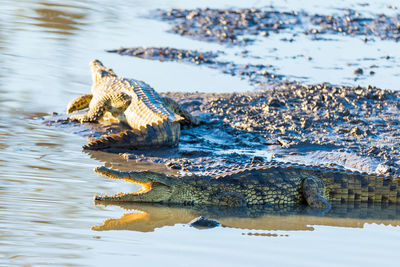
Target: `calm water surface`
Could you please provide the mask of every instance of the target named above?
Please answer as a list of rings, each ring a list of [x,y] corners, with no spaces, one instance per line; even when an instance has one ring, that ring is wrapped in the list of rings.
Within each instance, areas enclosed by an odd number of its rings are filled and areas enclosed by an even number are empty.
[[[220,92],[253,90],[247,82],[210,69],[171,62],[155,62],[109,54],[104,50],[128,46],[169,46],[179,48],[206,50],[225,50],[227,59],[239,62],[266,62],[275,66],[290,79],[298,79],[308,82],[328,82],[340,84],[368,84],[398,90],[400,84],[398,43],[378,40],[365,45],[360,38],[333,36],[331,41],[312,41],[300,35],[294,43],[280,41],[286,33],[259,40],[248,48],[250,55],[259,55],[262,59],[242,58],[234,56],[244,48],[227,48],[221,45],[196,41],[168,33],[169,24],[146,18],[150,10],[157,8],[230,7],[264,7],[272,5],[279,10],[302,10],[325,13],[342,12],[343,7],[353,8],[369,14],[383,13],[392,15],[399,11],[389,6],[394,5],[400,8],[397,1],[376,1],[367,6],[360,1],[306,1],[301,4],[296,1],[102,1],[78,1],[0,0],[0,259],[0,266],[84,265],[141,264],[145,266],[242,266],[246,265],[257,266],[338,266],[373,266],[397,263],[398,241],[400,237],[399,212],[395,209],[357,209],[347,212],[332,213],[322,217],[312,216],[305,211],[282,213],[267,212],[240,217],[207,211],[174,207],[146,206],[112,206],[94,205],[92,195],[98,192],[114,192],[135,190],[135,186],[108,180],[93,173],[93,168],[102,164],[128,169],[133,167],[133,163],[123,162],[118,156],[101,153],[84,154],[80,147],[87,141],[69,131],[46,127],[38,117],[55,112],[62,113],[70,99],[89,90],[91,84],[88,63],[91,59],[98,58],[120,75],[144,80],[160,91],[197,91]],[[220,220],[225,226],[209,230],[200,230],[184,225],[197,216],[205,213]],[[352,72],[355,67],[369,68],[373,64],[379,65],[375,75],[356,80]],[[312,56],[313,60],[308,63],[300,54]],[[383,59],[389,54],[390,60]]]

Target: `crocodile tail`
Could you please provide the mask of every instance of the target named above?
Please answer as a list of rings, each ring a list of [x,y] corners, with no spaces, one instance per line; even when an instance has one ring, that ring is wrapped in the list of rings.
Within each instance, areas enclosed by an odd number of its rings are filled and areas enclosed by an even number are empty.
[[[397,177],[388,177],[353,171],[336,171],[328,170],[318,174],[323,177],[323,179],[328,189],[330,197],[329,198],[333,201],[353,203],[359,203],[363,202],[368,203],[399,204],[400,204],[400,179]]]
[[[94,150],[99,150],[109,148],[115,146],[116,143],[121,143],[120,140],[123,140],[124,135],[127,135],[127,131],[118,134],[114,134],[106,136],[104,136],[98,139],[90,140],[88,144],[83,146],[83,149]]]
[[[369,175],[366,178],[368,184],[363,188],[361,196],[362,200],[371,203],[400,204],[400,181],[399,177],[388,177]]]
[[[113,134],[102,137],[98,139],[92,140],[87,145],[83,146],[84,149],[95,150],[100,150],[110,148],[136,149],[145,147],[149,147],[172,146],[177,145],[180,135],[180,127],[179,123],[174,123],[164,122],[166,123],[158,124],[154,123],[145,127],[143,127],[139,130],[126,130],[117,134]]]

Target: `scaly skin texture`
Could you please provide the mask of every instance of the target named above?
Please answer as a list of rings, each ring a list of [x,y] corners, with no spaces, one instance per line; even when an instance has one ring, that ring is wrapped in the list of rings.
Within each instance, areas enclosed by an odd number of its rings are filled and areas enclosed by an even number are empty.
[[[90,66],[93,83],[90,94],[83,95],[76,98],[69,103],[67,109],[67,113],[71,113],[78,110],[88,108],[88,112],[81,114],[72,114],[68,119],[82,122],[124,123],[129,125],[132,130],[128,130],[121,133],[103,137],[97,140],[92,141],[84,148],[95,149],[99,149],[111,147],[134,148],[154,146],[171,146],[175,145],[179,142],[180,134],[180,124],[198,124],[198,121],[194,118],[176,102],[169,98],[160,96],[154,89],[144,82],[132,79],[120,78],[110,69],[106,68],[99,60],[91,60]]]
[[[365,173],[336,169],[276,162],[248,165],[234,170],[226,170],[205,173],[201,175],[171,176],[148,171],[137,172],[133,171],[127,172],[122,172],[102,167],[95,168],[95,172],[116,179],[123,179],[141,185],[142,189],[133,193],[122,193],[112,196],[95,195],[95,200],[99,201],[134,202],[152,202],[186,204],[219,205],[226,205],[236,207],[240,207],[252,205],[281,204],[295,204],[306,203],[312,207],[326,210],[330,208],[332,202],[342,202],[393,203],[400,204],[400,187],[399,178],[379,177]]]

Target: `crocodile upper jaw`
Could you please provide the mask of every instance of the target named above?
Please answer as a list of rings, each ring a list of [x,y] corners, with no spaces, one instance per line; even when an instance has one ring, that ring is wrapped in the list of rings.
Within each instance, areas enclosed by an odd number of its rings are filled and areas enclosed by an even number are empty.
[[[142,187],[138,190],[131,193],[121,193],[113,195],[102,195],[94,194],[94,201],[126,202],[162,202],[167,201],[171,198],[173,186],[170,184],[164,183],[160,180],[156,181],[150,179],[142,181],[131,177],[129,175],[125,175],[119,176],[117,172],[111,170],[104,167],[99,167],[95,169],[96,173],[105,175],[112,179],[122,179],[129,182],[134,183]]]

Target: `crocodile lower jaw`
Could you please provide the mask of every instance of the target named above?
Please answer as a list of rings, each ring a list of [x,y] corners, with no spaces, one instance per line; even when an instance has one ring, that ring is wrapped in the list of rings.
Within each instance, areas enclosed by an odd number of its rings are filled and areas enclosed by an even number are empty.
[[[133,198],[133,197],[145,194],[152,190],[152,182],[140,182],[129,179],[125,179],[128,181],[139,185],[142,187],[139,190],[131,193],[124,193],[122,192],[114,195],[100,194],[101,195],[95,194],[94,196],[94,200],[97,201],[116,201],[121,200],[121,201],[125,199],[129,196]]]

